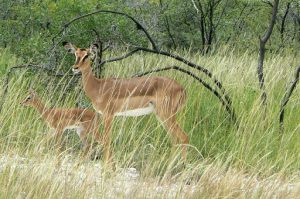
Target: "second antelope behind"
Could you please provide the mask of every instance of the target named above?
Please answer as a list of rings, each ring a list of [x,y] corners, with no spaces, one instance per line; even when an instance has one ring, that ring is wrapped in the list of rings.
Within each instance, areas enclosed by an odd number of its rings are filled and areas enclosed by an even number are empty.
[[[85,93],[93,105],[94,109],[102,115],[104,123],[104,154],[105,160],[109,160],[111,157],[110,150],[112,121],[115,116],[137,116],[155,113],[166,129],[171,135],[174,138],[175,144],[181,143],[183,148],[183,156],[186,157],[186,146],[188,143],[188,137],[185,132],[181,129],[176,120],[176,114],[183,105],[186,99],[186,93],[184,88],[174,80],[166,77],[138,77],[126,79],[120,78],[113,78],[99,79],[94,76],[92,71],[91,64],[95,56],[98,49],[98,45],[94,44],[89,48],[78,48],[74,45],[68,42],[63,42],[65,49],[70,53],[75,54],[75,63],[72,70],[76,73],[81,72],[82,74],[82,83]]]
[[[89,143],[87,139],[88,133],[91,133],[99,144],[101,140],[98,134],[99,124],[98,120],[97,115],[94,111],[88,109],[68,108],[62,109],[64,108],[47,108],[42,102],[35,91],[30,90],[28,95],[21,103],[22,105],[34,107],[40,114],[41,116],[51,129],[55,136],[60,148],[62,144],[62,135],[65,130],[70,129],[75,129],[80,138],[81,142],[83,143],[84,153],[87,154],[89,147]]]

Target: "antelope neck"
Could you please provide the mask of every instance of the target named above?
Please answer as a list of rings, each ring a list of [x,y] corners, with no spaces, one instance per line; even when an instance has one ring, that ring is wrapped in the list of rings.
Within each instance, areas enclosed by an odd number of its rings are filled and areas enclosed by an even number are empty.
[[[36,103],[35,102],[34,106],[39,113],[43,116],[44,112],[45,114],[46,109],[45,105],[38,99]]]
[[[93,93],[96,87],[99,83],[97,80],[98,80],[93,74],[92,68],[91,67],[89,63],[88,66],[85,66],[84,70],[81,71],[82,75],[82,81],[84,90],[86,94],[90,99],[93,98],[94,94],[95,93]]]

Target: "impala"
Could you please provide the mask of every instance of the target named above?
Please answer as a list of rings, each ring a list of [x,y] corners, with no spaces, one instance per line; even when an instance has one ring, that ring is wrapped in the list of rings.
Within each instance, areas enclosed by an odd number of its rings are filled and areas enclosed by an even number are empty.
[[[68,108],[64,109],[60,108],[47,108],[42,102],[38,96],[36,92],[30,89],[29,94],[21,103],[21,105],[34,107],[40,114],[41,116],[51,129],[58,142],[60,148],[61,146],[61,140],[63,132],[68,129],[75,129],[83,145],[84,153],[86,154],[89,148],[89,144],[86,137],[90,132],[99,144],[101,140],[98,134],[98,130],[99,124],[98,120],[97,115],[94,111],[88,109]]]
[[[186,146],[189,141],[188,137],[186,134],[180,127],[176,121],[176,114],[183,105],[185,101],[186,95],[185,89],[179,84],[175,80],[164,77],[139,77],[127,79],[119,78],[113,78],[99,79],[94,76],[91,67],[91,63],[95,57],[98,47],[97,43],[92,45],[88,48],[78,48],[74,45],[68,42],[63,42],[63,45],[68,52],[74,54],[76,59],[75,63],[72,68],[73,72],[77,73],[81,72],[83,88],[87,97],[89,98],[95,110],[102,115],[104,123],[104,134],[103,138],[104,150],[104,156],[105,160],[110,160],[111,156],[110,143],[111,145],[111,129],[113,118],[116,116],[140,116],[155,113],[158,119],[163,122],[164,126],[174,139],[175,144],[182,143],[182,153],[185,160],[186,154]]]

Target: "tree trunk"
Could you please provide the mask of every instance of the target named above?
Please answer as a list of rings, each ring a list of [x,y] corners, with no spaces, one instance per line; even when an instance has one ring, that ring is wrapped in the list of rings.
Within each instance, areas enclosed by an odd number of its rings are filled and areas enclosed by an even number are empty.
[[[262,104],[265,105],[266,105],[267,101],[267,95],[266,91],[265,84],[263,69],[265,54],[265,50],[266,50],[265,46],[271,35],[276,21],[276,17],[278,10],[279,0],[274,0],[274,2],[272,10],[272,14],[269,26],[266,32],[262,38],[260,38],[259,54],[257,71],[259,83],[259,86],[262,91],[261,100],[262,98]]]

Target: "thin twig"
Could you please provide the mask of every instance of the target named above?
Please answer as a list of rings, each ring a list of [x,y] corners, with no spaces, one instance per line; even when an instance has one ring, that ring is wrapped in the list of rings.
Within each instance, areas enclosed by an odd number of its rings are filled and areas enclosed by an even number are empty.
[[[137,29],[142,30],[145,34],[148,39],[151,43],[153,49],[158,50],[159,50],[157,46],[152,38],[146,29],[135,19],[131,16],[125,13],[121,12],[114,11],[108,10],[98,10],[84,15],[82,15],[73,19],[64,25],[62,29],[52,38],[53,44],[49,51],[51,51],[56,47],[58,43],[55,44],[55,39],[64,32],[65,32],[68,27],[73,23],[78,20],[93,15],[102,13],[103,14],[115,14],[123,16],[128,18],[133,21],[136,25]]]
[[[170,53],[162,50],[158,51],[142,47],[137,47],[125,55],[116,58],[112,58],[107,60],[103,60],[101,64],[100,65],[107,63],[121,60],[126,58],[130,56],[139,51],[149,52],[152,53],[167,56],[175,59],[185,64],[202,72],[210,78],[211,78],[217,87],[221,90],[222,94],[226,100],[229,105],[233,104],[230,98],[227,94],[220,81],[213,77],[213,74],[207,69],[203,67],[191,62],[186,59],[175,54]]]
[[[300,66],[299,66],[296,71],[295,73],[294,80],[292,82],[291,86],[287,89],[283,98],[281,102],[280,110],[279,121],[280,128],[280,132],[283,133],[284,127],[284,116],[285,108],[293,92],[296,87],[297,84],[299,80]]]
[[[234,111],[232,107],[224,100],[220,94],[207,83],[202,79],[193,73],[178,66],[171,66],[169,67],[155,69],[145,72],[137,74],[131,77],[139,77],[147,75],[152,73],[165,71],[168,70],[176,70],[186,74],[192,77],[202,84],[202,85],[217,97],[221,103],[225,108],[234,123],[237,124],[237,119]]]
[[[36,70],[45,72],[49,75],[56,77],[71,76],[79,76],[77,75],[64,73],[55,71],[36,64],[30,63],[26,64],[24,64],[16,66],[10,68],[6,74],[6,75],[3,87],[4,87],[4,90],[1,97],[0,102],[0,113],[1,113],[8,91],[8,87],[11,75],[14,71],[21,69],[36,69]]]

